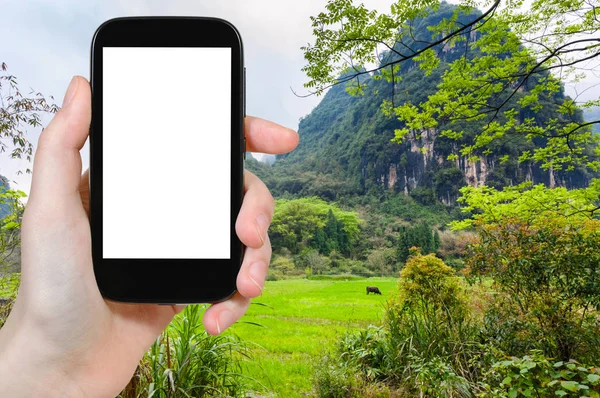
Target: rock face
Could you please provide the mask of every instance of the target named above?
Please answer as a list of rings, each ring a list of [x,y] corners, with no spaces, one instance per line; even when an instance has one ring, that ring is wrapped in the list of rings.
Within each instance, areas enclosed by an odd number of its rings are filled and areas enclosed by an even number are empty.
[[[328,199],[336,195],[318,181],[335,181],[343,190],[339,195],[355,194],[360,195],[373,191],[411,195],[429,202],[437,200],[450,205],[454,203],[462,186],[469,185],[475,187],[486,185],[499,188],[527,181],[554,186],[580,187],[588,185],[590,178],[583,169],[567,173],[554,170],[544,170],[532,162],[519,163],[516,159],[520,150],[535,148],[534,144],[512,140],[496,144],[491,153],[479,153],[476,162],[462,156],[449,161],[448,155],[459,152],[461,144],[440,135],[443,126],[413,133],[401,144],[392,142],[395,130],[405,127],[397,119],[384,116],[380,109],[383,100],[389,100],[391,89],[395,92],[395,106],[405,102],[420,104],[436,91],[442,73],[438,71],[427,77],[413,62],[409,61],[401,64],[402,81],[393,85],[386,81],[366,78],[360,82],[366,84],[364,96],[354,97],[348,95],[343,84],[331,88],[317,107],[299,122],[300,145],[293,153],[278,157],[273,169],[284,175],[293,175],[300,184],[288,184],[279,190],[295,194],[322,195],[326,190]],[[461,127],[465,135],[478,132],[476,124],[469,123]],[[452,17],[454,6],[447,5],[439,9],[442,17]],[[444,53],[449,63],[459,49],[446,48]],[[425,35],[430,35],[425,21],[422,25]],[[471,39],[476,40],[476,32],[469,32]],[[509,155],[509,161],[501,161],[504,155]],[[429,15],[439,20],[440,15]]]

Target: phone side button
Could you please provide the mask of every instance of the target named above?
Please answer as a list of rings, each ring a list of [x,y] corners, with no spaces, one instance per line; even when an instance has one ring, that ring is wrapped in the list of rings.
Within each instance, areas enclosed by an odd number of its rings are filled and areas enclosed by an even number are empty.
[[[246,143],[246,139],[244,136],[244,140],[243,157],[245,161],[246,159],[247,147]]]
[[[245,118],[246,116],[246,67],[244,67],[243,84],[243,109],[244,113],[243,114]]]

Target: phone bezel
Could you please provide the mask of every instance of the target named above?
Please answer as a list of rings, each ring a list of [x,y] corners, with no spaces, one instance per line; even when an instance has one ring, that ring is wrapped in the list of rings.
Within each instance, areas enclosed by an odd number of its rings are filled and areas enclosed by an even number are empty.
[[[200,17],[130,17],[111,19],[100,26],[93,37],[91,53],[92,119],[90,135],[90,219],[92,238],[92,255],[96,280],[101,293],[107,299],[124,302],[172,304],[219,302],[235,294],[237,275],[239,271],[243,254],[243,247],[235,232],[235,223],[241,206],[243,193],[243,156],[245,148],[243,128],[244,112],[244,68],[242,40],[238,31],[232,24],[221,19]],[[102,101],[103,97],[103,64],[102,51],[103,47],[228,47],[232,48],[231,83],[231,199],[230,227],[231,235],[230,259],[104,259],[102,238],[103,152],[102,145],[103,117]]]

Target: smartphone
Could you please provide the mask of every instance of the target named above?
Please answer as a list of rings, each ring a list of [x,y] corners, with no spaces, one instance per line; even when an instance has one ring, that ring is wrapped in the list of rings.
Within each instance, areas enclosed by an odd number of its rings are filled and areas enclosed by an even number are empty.
[[[243,125],[245,114],[245,73],[242,42],[239,32],[231,23],[220,19],[193,17],[133,17],[112,19],[101,25],[94,35],[91,48],[92,120],[90,135],[90,214],[93,265],[98,286],[104,298],[122,302],[170,304],[205,303],[222,301],[234,294],[244,249],[235,232],[235,222],[242,203],[245,148]]]

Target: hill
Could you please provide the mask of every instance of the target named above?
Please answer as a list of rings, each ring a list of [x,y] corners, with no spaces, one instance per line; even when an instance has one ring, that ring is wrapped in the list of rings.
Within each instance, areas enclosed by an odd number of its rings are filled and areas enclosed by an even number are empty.
[[[393,143],[394,131],[405,126],[397,119],[385,116],[380,108],[381,100],[392,98],[397,105],[403,102],[420,103],[435,91],[445,67],[463,53],[459,45],[454,48],[438,48],[443,65],[428,76],[411,61],[401,63],[401,82],[393,83],[367,75],[360,83],[365,85],[364,96],[350,96],[343,84],[332,87],[317,107],[299,122],[300,145],[294,152],[277,157],[275,164],[270,167],[250,161],[247,166],[263,178],[276,197],[317,196],[327,200],[338,201],[367,196],[379,198],[400,195],[409,196],[427,206],[443,203],[448,206],[454,205],[460,188],[466,185],[477,186],[486,185],[498,188],[527,181],[553,186],[580,187],[588,185],[591,176],[583,168],[568,172],[542,169],[532,161],[519,163],[516,159],[502,163],[501,158],[533,145],[523,139],[508,137],[493,148],[493,154],[478,154],[480,159],[474,162],[462,157],[452,161],[447,160],[448,155],[461,144],[439,135],[445,125],[421,133],[426,148],[419,147],[415,141],[410,139],[402,144]],[[445,3],[440,9],[419,21],[415,41],[422,35],[431,35],[427,28],[452,15],[456,7]],[[547,109],[535,116],[544,122],[555,116],[558,105],[567,99],[562,90],[548,99]],[[526,110],[519,108],[518,101],[532,86],[523,89],[509,104],[519,111],[522,120],[529,116]],[[477,121],[461,125],[466,136],[471,136],[482,127]],[[459,17],[466,22],[478,14],[463,15]],[[473,31],[471,39],[476,40],[478,35]],[[387,53],[381,59],[393,56]]]

